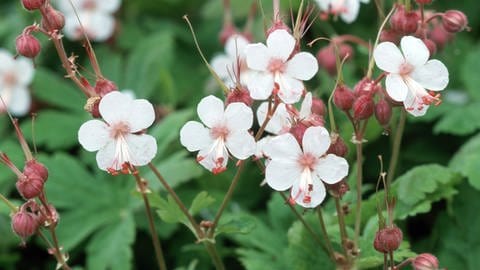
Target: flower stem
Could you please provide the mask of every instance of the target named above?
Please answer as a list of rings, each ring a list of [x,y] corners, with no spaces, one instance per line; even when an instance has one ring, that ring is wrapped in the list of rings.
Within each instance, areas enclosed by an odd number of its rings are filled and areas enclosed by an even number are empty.
[[[363,139],[363,135],[359,135],[361,136],[356,136],[357,141],[356,148],[356,154],[357,174],[356,187],[357,199],[356,203],[355,228],[354,241],[356,246],[358,246],[358,241],[360,233],[361,221],[361,213],[362,195],[363,173],[363,145],[362,141]]]
[[[338,197],[334,197],[338,220],[340,233],[341,237],[342,246],[344,250],[345,254],[345,256],[349,257],[348,255],[348,251],[345,245],[346,242],[348,238],[346,227],[344,219],[344,213],[342,209],[340,204],[340,200]]]
[[[219,255],[215,246],[216,245],[210,242],[206,241],[205,240],[204,244],[210,256],[211,257],[216,269],[219,270],[224,270],[225,268],[220,256]]]
[[[37,233],[37,234],[46,244],[48,248],[48,250],[55,250],[55,252],[53,254],[56,259],[58,264],[60,264],[61,268],[64,270],[69,270],[71,269],[65,261],[63,256],[61,253],[57,252],[57,250],[56,248],[48,238],[39,230]]]
[[[319,220],[321,227],[322,232],[324,236],[326,242],[326,246],[328,253],[330,257],[333,262],[336,262],[334,254],[334,250],[327,231],[326,228],[325,222],[323,217],[323,213],[321,207],[319,207],[321,206],[317,207],[317,212]]]
[[[404,130],[406,119],[406,112],[402,107],[400,117],[395,133],[395,134],[390,161],[386,181],[387,187],[390,187],[390,185],[393,179],[397,165],[398,161],[400,148]]]
[[[16,213],[18,211],[18,207],[16,206],[0,193],[0,200],[1,200],[14,212],[12,213]]]

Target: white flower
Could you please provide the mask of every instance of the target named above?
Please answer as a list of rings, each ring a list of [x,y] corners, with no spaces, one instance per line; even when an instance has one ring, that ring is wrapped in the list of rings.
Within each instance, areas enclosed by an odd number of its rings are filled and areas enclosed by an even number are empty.
[[[142,132],[151,125],[155,119],[155,115],[153,107],[151,103],[144,99],[132,99],[126,95],[117,91],[113,91],[104,96],[99,103],[99,111],[104,121],[98,120],[89,120],[80,127],[78,134],[78,138],[81,145],[88,151],[98,151],[96,158],[99,168],[115,174],[120,170],[124,173],[135,172],[134,166],[140,166],[148,164],[155,156],[157,149],[156,140],[151,136]]]
[[[246,159],[255,153],[256,147],[254,137],[247,131],[251,128],[253,121],[253,115],[252,110],[243,103],[230,103],[225,110],[224,105],[220,99],[211,95],[202,99],[197,108],[198,115],[206,127],[202,123],[195,121],[188,121],[182,128],[180,132],[180,140],[182,145],[186,147],[190,152],[199,151],[197,159],[200,164],[215,174],[222,172],[226,169],[228,158],[228,153],[241,160]]]
[[[236,84],[236,76],[240,73],[240,82],[242,85],[246,85],[246,81],[250,72],[246,67],[245,58],[245,49],[249,42],[246,38],[241,35],[233,35],[228,38],[225,44],[225,54],[221,54],[217,55],[212,59],[211,64],[212,67],[219,77],[229,88],[233,88]]]
[[[415,116],[423,116],[431,103],[436,104],[440,103],[439,94],[428,93],[426,89],[433,91],[439,91],[444,89],[447,85],[449,81],[449,76],[448,71],[444,64],[437,60],[428,60],[429,56],[429,50],[421,40],[412,36],[404,36],[401,41],[401,52],[396,45],[390,42],[384,42],[379,44],[375,49],[373,55],[377,66],[388,73],[386,80],[386,90],[388,94],[393,100],[404,103],[404,106],[409,113]]]
[[[295,39],[285,30],[276,30],[269,35],[266,42],[266,46],[261,43],[247,45],[245,54],[248,67],[255,72],[248,78],[247,85],[253,99],[262,100],[267,99],[272,93],[274,89],[282,101],[287,104],[298,102],[305,88],[302,81],[311,79],[318,72],[318,62],[312,54],[305,52],[299,52],[290,57],[294,50],[296,43]]]
[[[116,22],[112,14],[119,9],[122,0],[72,0],[73,4],[77,11],[78,16],[87,36],[92,40],[101,42],[110,38],[114,31]],[[70,4],[69,1],[59,0],[57,1],[59,9],[65,14],[65,21],[64,34],[70,39],[77,40],[83,38],[83,33],[75,13]]]
[[[360,6],[360,2],[368,4],[369,0],[316,0],[321,9],[326,12],[333,14],[335,16],[339,16],[343,21],[347,23],[351,23],[357,18],[359,11]]]
[[[34,75],[34,67],[32,61],[23,57],[19,57],[16,59],[7,51],[3,49],[0,49],[0,95],[4,102],[0,102],[0,113],[7,110],[12,114],[18,116],[25,115],[30,110],[31,98],[28,87],[32,80]]]
[[[308,208],[313,208],[319,205],[324,199],[326,195],[326,190],[322,181],[328,184],[334,184],[342,180],[348,173],[348,164],[345,159],[332,154],[325,155],[331,143],[328,131],[323,127],[311,127],[306,130],[302,142],[302,149],[299,145],[294,136],[288,133],[273,138],[264,148],[264,153],[272,159],[266,166],[266,180],[269,186],[278,191],[283,191],[291,188],[291,199],[302,206]]]

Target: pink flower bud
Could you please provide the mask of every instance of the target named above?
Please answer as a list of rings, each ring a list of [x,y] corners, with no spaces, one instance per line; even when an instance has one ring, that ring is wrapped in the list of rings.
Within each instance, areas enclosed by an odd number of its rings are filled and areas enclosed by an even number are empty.
[[[25,175],[19,178],[16,183],[16,187],[21,196],[26,199],[31,199],[36,197],[40,195],[43,190],[44,184],[44,180],[38,175],[34,173],[33,173],[29,175]]]
[[[397,10],[392,16],[390,20],[390,24],[392,29],[399,33],[405,35],[417,32],[418,25],[420,18],[416,11],[412,11],[406,12],[404,6],[398,6]]]
[[[267,37],[273,32],[277,30],[285,30],[289,33],[291,33],[291,29],[281,20],[277,20],[268,30],[267,28],[266,35]]]
[[[415,270],[438,270],[439,268],[439,264],[438,260],[434,255],[427,253],[418,254],[412,262],[412,265],[414,269]]]
[[[392,109],[390,104],[384,99],[380,99],[375,106],[375,116],[380,125],[385,126],[389,124],[392,114]]]
[[[468,26],[468,22],[467,18],[464,13],[458,10],[448,10],[443,14],[442,19],[443,26],[446,31],[452,33],[456,33],[465,30]]]
[[[316,114],[321,116],[325,115],[326,109],[326,107],[324,103],[321,99],[313,97],[312,101],[312,105],[311,110],[313,114]]]
[[[236,34],[237,34],[237,30],[235,28],[232,24],[228,24],[226,25],[225,25],[220,33],[219,38],[222,45],[225,45],[226,41],[232,36]]]
[[[335,90],[333,98],[334,104],[340,109],[344,111],[347,111],[351,109],[355,98],[353,92],[346,86],[342,84],[343,85],[338,85],[336,89]]]
[[[41,47],[40,43],[37,38],[30,34],[20,34],[16,39],[16,47],[17,53],[21,55],[29,58],[33,58],[37,56],[39,53],[41,49]]]
[[[449,42],[454,38],[454,34],[447,32],[441,25],[437,25],[430,31],[429,36],[430,40],[431,40],[435,43],[437,48],[441,49]]]
[[[328,150],[327,149],[327,154],[334,154],[340,157],[346,157],[348,153],[348,147],[345,143],[343,139],[341,137],[337,137],[337,138],[334,143],[333,140]]]
[[[55,225],[57,224],[59,219],[59,215],[55,207],[51,204],[49,204],[47,209],[42,205],[40,206],[40,210],[39,212],[40,214],[38,218],[40,225],[43,225],[47,227],[51,225]]]
[[[319,50],[317,54],[317,60],[320,66],[322,67],[332,76],[336,75],[337,71],[336,63],[335,46],[331,44],[330,45]],[[347,60],[351,58],[354,52],[351,46],[347,44],[341,43],[337,43],[338,49],[339,58],[342,59],[346,58]]]
[[[332,195],[338,198],[341,198],[347,192],[350,190],[348,183],[344,180],[342,180],[334,184],[329,184],[325,183],[326,188],[332,193]]]
[[[375,81],[367,77],[365,77],[357,83],[354,88],[354,94],[357,98],[363,95],[367,95],[372,96],[378,91],[382,88],[380,84],[376,84]]]
[[[382,31],[379,38],[381,42],[391,42],[397,44],[398,44],[400,40],[400,36],[396,31],[392,29],[387,29],[389,30],[382,30]]]
[[[109,93],[113,91],[117,91],[118,89],[117,85],[113,82],[107,79],[103,78],[100,78],[96,81],[94,89],[96,93],[100,95],[102,97]]]
[[[25,9],[30,10],[30,11],[38,9],[44,5],[45,5],[46,0],[22,0],[22,5],[23,5]]]
[[[46,167],[41,163],[34,159],[33,160],[29,160],[25,165],[23,172],[27,177],[31,175],[36,175],[41,178],[44,182],[46,182],[48,178],[48,171]]]
[[[414,1],[418,4],[431,4],[432,2],[432,0],[416,0]]]
[[[226,99],[226,103],[227,107],[229,103],[241,102],[245,104],[250,107],[252,106],[253,102],[253,100],[250,95],[249,91],[243,88],[235,88],[235,89],[229,92]]]
[[[35,234],[39,227],[39,222],[37,218],[33,213],[25,211],[19,211],[12,216],[12,220],[11,225],[14,232],[23,239]]]
[[[373,115],[375,106],[372,97],[368,95],[362,95],[356,99],[353,105],[353,109],[354,119],[359,120],[363,120],[367,119],[371,116]]]
[[[65,18],[63,14],[59,11],[55,10],[52,6],[47,6],[44,10],[42,19],[41,24],[44,29],[49,32],[58,31],[59,31],[64,27],[65,23]]]
[[[307,126],[304,122],[301,122],[297,123],[290,128],[289,133],[291,133],[295,138],[300,145],[302,145],[302,142],[304,134],[306,130],[309,126]]]
[[[437,48],[437,44],[436,46],[435,42],[430,39],[424,39],[422,40],[428,49],[430,53],[430,56],[434,55],[435,53],[436,55]]]
[[[379,252],[384,253],[388,253],[397,250],[401,243],[403,239],[403,233],[398,227],[394,226],[393,227],[381,229],[377,232],[374,241],[374,248]]]

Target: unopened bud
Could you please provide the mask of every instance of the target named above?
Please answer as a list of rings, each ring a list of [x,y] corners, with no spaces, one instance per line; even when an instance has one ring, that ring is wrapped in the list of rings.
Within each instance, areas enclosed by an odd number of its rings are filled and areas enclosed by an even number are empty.
[[[325,115],[326,109],[326,107],[324,103],[321,99],[313,97],[312,99],[312,103],[311,112],[314,114],[321,115],[321,116]]]
[[[303,122],[298,122],[290,128],[289,133],[291,133],[295,138],[300,145],[302,145],[302,142],[304,134],[306,130],[309,126],[308,126]]]
[[[267,28],[266,35],[267,37],[272,33],[277,30],[285,30],[289,33],[291,33],[291,29],[281,20],[277,20],[268,30]]]
[[[59,11],[50,6],[47,6],[44,10],[43,17],[41,23],[42,27],[47,31],[50,32],[59,31],[64,27],[65,23],[65,18],[63,14]]]
[[[334,91],[333,98],[334,104],[340,109],[344,111],[347,111],[351,109],[354,102],[355,97],[352,91],[346,86],[342,84],[337,86],[337,87]]]
[[[24,175],[18,179],[16,183],[16,187],[21,196],[26,199],[31,199],[36,197],[40,195],[43,190],[44,184],[44,180],[38,175],[34,173],[28,175]]]
[[[22,0],[22,4],[24,8],[31,11],[34,10],[38,9],[44,5],[45,5],[46,0]]]
[[[420,18],[416,11],[406,11],[404,6],[398,6],[397,11],[392,16],[390,20],[390,24],[392,29],[399,33],[405,35],[417,32],[418,25]]]
[[[438,260],[434,255],[427,253],[418,254],[412,262],[412,265],[414,269],[415,270],[438,270],[439,268],[439,264]]]
[[[385,126],[389,124],[392,114],[392,109],[390,105],[386,100],[382,98],[382,99],[379,100],[375,106],[375,116],[380,125]]]
[[[436,25],[429,33],[429,39],[433,41],[438,49],[441,49],[449,42],[454,38],[454,34],[451,33],[446,31],[443,26],[440,25]]]
[[[342,138],[338,136],[335,141],[331,143],[329,148],[327,151],[328,154],[334,154],[341,157],[346,157],[348,153],[348,146],[347,146]]]
[[[397,250],[401,243],[403,239],[403,233],[398,227],[394,226],[392,227],[388,227],[377,231],[374,241],[374,248],[379,252],[384,253],[388,253]]]
[[[100,78],[96,81],[94,89],[96,93],[100,95],[102,97],[109,93],[113,91],[117,91],[118,89],[117,85],[113,82],[107,79],[103,78]]]
[[[359,97],[363,95],[367,95],[372,96],[381,89],[381,85],[376,83],[375,81],[370,78],[366,77],[363,78],[363,79],[358,82],[355,86],[353,91],[355,96]]]
[[[39,222],[37,218],[33,213],[25,211],[20,211],[16,213],[15,213],[12,217],[11,225],[14,232],[23,239],[35,234],[39,227]]]
[[[437,46],[434,41],[433,41],[429,39],[424,39],[422,40],[428,49],[431,57],[432,55],[436,54],[437,50]]]
[[[238,33],[234,26],[232,24],[228,24],[226,25],[225,25],[220,33],[219,38],[222,45],[226,45],[225,44],[230,37]]]
[[[238,88],[238,87],[233,90],[229,92],[226,98],[226,105],[237,102],[239,102],[243,103],[248,106],[251,107],[253,103],[253,100],[250,95],[249,91],[245,89],[242,87]]]
[[[335,45],[331,44],[330,45],[319,50],[316,56],[319,64],[322,67],[332,76],[336,75],[337,71],[337,62],[335,50]],[[354,52],[351,46],[347,44],[341,43],[335,43],[338,48],[338,55],[341,60],[345,59],[347,60],[352,58]]]
[[[448,10],[443,14],[442,18],[442,22],[444,29],[448,32],[452,33],[456,33],[465,30],[468,26],[468,22],[467,18],[464,13],[458,10]]]
[[[389,29],[385,30],[385,29],[381,31],[379,39],[382,42],[391,42],[397,44],[399,43],[400,39],[400,35],[396,31],[392,29]]]
[[[17,53],[21,55],[29,58],[33,58],[37,56],[41,50],[41,46],[39,40],[32,35],[30,34],[20,34],[16,39],[16,47]]]
[[[342,180],[334,184],[325,184],[327,189],[331,192],[332,196],[339,198],[341,198],[345,193],[349,191],[349,188],[350,190],[348,183],[344,180]]]
[[[40,225],[46,226],[47,227],[52,225],[54,226],[58,223],[59,217],[59,215],[55,207],[51,204],[48,204],[48,209],[42,205],[40,208],[40,212],[39,210],[40,215],[38,218]]]
[[[375,106],[372,97],[369,95],[362,95],[356,99],[353,105],[353,109],[354,119],[359,120],[363,120],[367,119],[371,116],[373,115]]]

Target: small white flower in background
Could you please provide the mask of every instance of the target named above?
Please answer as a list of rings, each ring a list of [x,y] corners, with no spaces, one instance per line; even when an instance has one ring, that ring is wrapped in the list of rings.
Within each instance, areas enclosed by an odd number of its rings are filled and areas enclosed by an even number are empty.
[[[240,82],[242,85],[246,85],[246,81],[250,72],[247,68],[245,61],[245,49],[249,42],[246,38],[241,35],[233,35],[228,38],[225,44],[225,54],[220,54],[215,56],[211,61],[211,65],[213,69],[219,77],[228,87],[233,88],[236,83],[236,77],[240,72]]]
[[[272,160],[267,164],[265,174],[267,184],[272,188],[279,191],[284,191],[291,188],[290,200],[306,208],[313,208],[319,205],[324,199],[326,195],[326,189],[322,181],[328,184],[334,184],[342,180],[348,173],[348,164],[345,159],[332,154],[326,154],[331,142],[328,131],[323,127],[319,126],[317,127],[309,127],[305,132],[302,142],[302,148],[292,134],[288,133],[275,137],[264,147],[263,152]]]
[[[369,3],[369,0],[316,0],[322,11],[329,13],[335,16],[339,16],[344,22],[348,23],[352,23],[357,17],[359,12],[360,6],[360,2],[365,3]]]
[[[31,82],[34,76],[34,67],[32,61],[29,59],[21,57],[14,59],[13,55],[4,49],[0,49],[0,95],[4,101],[0,103],[0,112],[8,111],[12,114],[18,116],[22,116],[28,113],[31,105],[31,97],[27,87]]]
[[[199,117],[206,127],[202,123],[195,121],[188,121],[182,128],[180,132],[180,138],[181,144],[187,148],[190,152],[198,151],[197,160],[202,166],[216,174],[223,172],[226,168],[230,152],[236,158],[242,160],[246,159],[255,153],[256,147],[255,141],[249,130],[253,123],[253,111],[243,103],[238,102],[230,104],[224,109],[224,103],[217,97],[211,95],[202,99],[198,105],[197,112]]]
[[[293,36],[283,29],[272,32],[267,38],[266,45],[259,43],[247,45],[246,52],[246,56],[247,66],[253,71],[247,82],[247,86],[253,99],[262,100],[267,99],[272,93],[277,94],[284,103],[291,104],[299,101],[305,88],[302,81],[309,80],[318,72],[318,64],[316,59],[312,54],[305,52],[301,52],[291,55],[295,48],[296,42]]]
[[[78,16],[88,38],[94,41],[102,42],[111,37],[114,31],[116,22],[113,15],[119,8],[121,4],[121,0],[72,0],[74,6],[77,12]],[[83,34],[82,29],[73,9],[70,4],[70,1],[60,0],[56,0],[59,10],[63,12],[65,16],[65,21],[64,34],[70,39],[74,40],[83,39]]]
[[[112,174],[117,174],[119,170],[123,173],[135,172],[134,166],[142,166],[148,164],[154,157],[157,151],[157,147],[156,140],[151,136],[143,133],[145,129],[152,125],[155,118],[155,114],[152,104],[144,99],[133,99],[126,95],[117,91],[113,91],[104,96],[99,103],[99,112],[104,121],[98,120],[90,120],[83,124],[78,131],[78,137],[80,144],[89,152],[98,151],[96,157],[97,163],[100,169],[105,170]]]
[[[377,67],[389,73],[386,77],[386,90],[388,94],[393,100],[404,103],[405,109],[411,114],[415,116],[421,116],[425,114],[430,104],[440,104],[440,95],[433,92],[427,92],[427,90],[434,91],[439,91],[444,89],[447,85],[449,81],[449,75],[446,66],[438,60],[429,60],[429,51],[423,41],[412,36],[405,36],[400,41],[401,51],[394,43],[388,42],[380,43],[375,49],[373,54]]]

